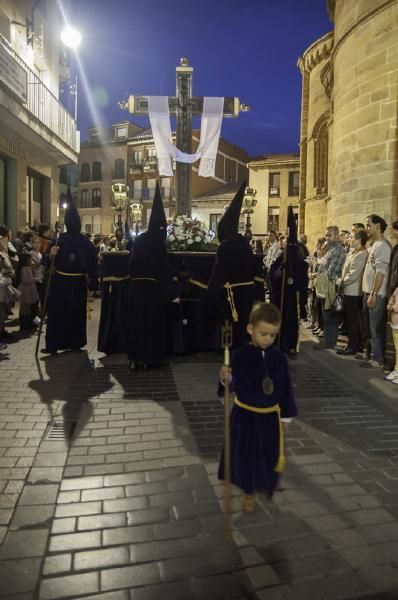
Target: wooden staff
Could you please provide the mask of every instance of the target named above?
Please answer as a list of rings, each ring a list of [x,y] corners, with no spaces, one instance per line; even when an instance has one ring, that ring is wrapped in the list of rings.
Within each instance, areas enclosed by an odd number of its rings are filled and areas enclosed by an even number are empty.
[[[298,353],[300,349],[300,295],[299,291],[296,291],[297,309],[297,317],[298,321],[297,326],[297,339],[296,352]]]
[[[286,268],[287,254],[288,240],[283,253],[283,270],[282,277],[281,298],[280,311],[281,315],[282,325],[278,337],[278,349],[280,349],[281,343],[282,332],[283,320],[283,313],[285,296],[286,274]],[[289,238],[287,236],[287,241]],[[288,235],[289,237],[289,232]]]
[[[230,409],[229,382],[226,380],[224,387],[224,534],[225,540],[230,541],[232,537],[231,535],[230,516],[231,511],[230,507],[231,501],[231,447],[230,424]],[[222,330],[222,346],[224,349],[224,367],[230,368],[230,348],[232,344],[232,324],[226,320]]]
[[[47,281],[45,293],[42,310],[41,319],[38,331],[38,336],[35,351],[35,356],[37,356],[39,348],[43,325],[44,320],[46,313],[49,293],[50,285],[51,278],[54,271],[54,265],[56,254],[55,252],[51,257],[48,280]],[[56,244],[50,249],[50,253],[53,248],[58,248],[60,233],[59,228],[57,231]]]

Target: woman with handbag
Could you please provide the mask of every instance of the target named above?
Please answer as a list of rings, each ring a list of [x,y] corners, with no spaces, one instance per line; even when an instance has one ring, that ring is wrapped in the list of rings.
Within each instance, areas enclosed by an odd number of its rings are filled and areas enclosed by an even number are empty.
[[[338,282],[344,295],[344,317],[348,333],[348,343],[346,348],[337,350],[336,354],[343,355],[353,355],[361,351],[361,341],[360,320],[362,308],[362,279],[363,273],[368,257],[368,253],[366,249],[367,235],[364,230],[359,230],[354,235],[352,242],[352,248],[347,256],[343,266],[342,275],[340,282]]]

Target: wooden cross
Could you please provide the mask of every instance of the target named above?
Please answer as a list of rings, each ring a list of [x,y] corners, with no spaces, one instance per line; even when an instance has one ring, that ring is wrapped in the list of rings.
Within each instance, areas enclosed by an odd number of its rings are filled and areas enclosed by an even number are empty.
[[[203,105],[203,97],[192,97],[193,68],[189,66],[188,58],[181,58],[180,65],[176,67],[176,95],[169,98],[169,112],[176,115],[176,145],[178,149],[186,153],[192,154],[192,115],[202,115]],[[176,215],[184,214],[191,215],[192,186],[192,168],[191,164],[176,162]],[[148,96],[129,96],[128,101],[119,104],[123,108],[127,108],[132,115],[148,115]],[[223,117],[237,117],[240,112],[245,112],[249,110],[248,106],[240,103],[239,98],[235,97],[224,98]]]

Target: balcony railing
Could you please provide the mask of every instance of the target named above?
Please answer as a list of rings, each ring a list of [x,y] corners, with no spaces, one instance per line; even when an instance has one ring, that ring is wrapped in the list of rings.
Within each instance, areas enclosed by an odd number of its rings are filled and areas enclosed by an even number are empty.
[[[270,187],[269,190],[269,195],[272,196],[279,196],[280,194],[280,188],[278,187]]]
[[[24,104],[26,110],[36,118],[53,133],[66,144],[76,152],[79,152],[76,131],[76,122],[58,99],[45,85],[30,68],[19,56],[4,37],[0,33],[0,43],[5,50],[18,65],[26,72],[27,78],[27,98]]]
[[[129,171],[131,175],[134,171],[138,171],[141,172],[143,168],[143,161],[136,161],[132,160],[129,164]]]
[[[143,167],[144,171],[156,170],[157,163],[157,159],[155,158],[149,158],[144,161],[144,165]]]
[[[116,180],[125,179],[125,174],[124,169],[117,169],[119,170],[112,169],[112,180]]]

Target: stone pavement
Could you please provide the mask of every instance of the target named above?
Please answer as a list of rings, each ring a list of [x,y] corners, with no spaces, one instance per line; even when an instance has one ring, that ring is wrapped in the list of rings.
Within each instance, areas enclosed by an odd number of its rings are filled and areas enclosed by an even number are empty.
[[[129,373],[124,356],[104,357],[95,351],[99,301],[95,301],[87,351],[34,361],[34,336],[9,345],[9,356],[0,361],[0,600],[96,599],[101,600],[208,600],[227,599],[290,600],[364,598],[385,600],[398,598],[398,392],[377,372],[361,369],[351,357],[337,358],[331,351],[314,352],[308,336],[304,335],[298,360],[291,363],[300,416],[290,427],[287,438],[288,467],[273,501],[258,495],[256,512],[250,515],[241,514],[239,492],[235,489],[232,504],[233,542],[225,541],[223,533],[222,488],[216,477],[217,459],[223,436],[223,409],[214,392],[220,358],[215,355],[202,355],[189,360],[178,358],[164,371]]]

